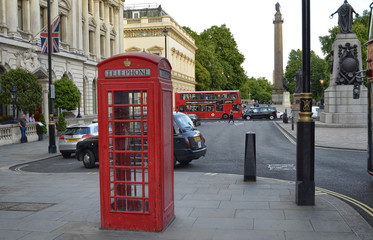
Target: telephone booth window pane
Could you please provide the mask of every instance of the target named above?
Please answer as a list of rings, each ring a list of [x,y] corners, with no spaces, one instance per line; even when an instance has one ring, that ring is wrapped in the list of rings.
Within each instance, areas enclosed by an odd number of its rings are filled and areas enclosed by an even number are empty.
[[[113,153],[109,153],[109,158],[110,166],[113,166]]]
[[[112,105],[112,92],[108,92],[108,105]]]
[[[142,139],[140,138],[116,138],[115,141],[115,150],[124,151],[141,151],[142,141]]]
[[[143,147],[144,145],[144,151],[147,151],[148,149],[148,143],[147,138],[144,138],[143,141],[144,141],[143,145],[144,143]]]
[[[113,149],[113,138],[109,138],[109,150],[112,151]]]
[[[115,211],[115,199],[113,198],[110,199],[111,210]]]
[[[141,104],[146,105],[147,103],[147,93],[145,90],[143,93],[143,103]]]
[[[114,169],[112,168],[110,168],[110,181],[112,181],[113,183],[114,179]]]
[[[142,200],[140,199],[128,199],[122,198],[124,199],[117,199],[117,211],[135,212],[142,212]]]
[[[149,213],[149,200],[147,199],[146,198],[144,202],[145,206],[144,205],[145,209],[145,211],[144,209],[145,213]]]
[[[149,189],[148,184],[144,184],[144,197],[148,198],[149,196]]]
[[[117,183],[116,186],[116,190],[117,196],[122,196],[137,197],[141,197],[143,196],[142,189],[142,184],[133,184],[121,183]]]
[[[121,135],[141,135],[141,122],[116,122],[114,123],[115,129],[115,134],[116,136]]]
[[[144,177],[143,182],[148,182],[148,169],[144,169]]]
[[[112,107],[109,107],[108,110],[108,120],[112,120]]]
[[[148,165],[148,154],[144,153],[143,155],[144,159],[143,158],[144,167],[147,167]]]
[[[147,122],[144,122],[143,125],[144,125],[143,128],[144,130],[143,135],[147,135],[147,129],[148,131],[147,126]]]
[[[125,106],[122,106],[118,107],[114,107],[114,120],[141,120],[141,107]]]
[[[110,183],[110,194],[111,192],[110,196],[115,196],[114,189],[114,183]]]
[[[126,153],[116,153],[115,156],[115,165],[118,166],[137,166],[141,167],[142,159],[142,154],[140,153],[128,153],[124,152]]]
[[[109,132],[109,135],[112,135],[113,131],[112,133],[112,122],[109,122],[109,130],[108,128]]]
[[[141,93],[138,91],[133,92],[123,91],[118,91],[114,92],[114,104],[141,104]]]
[[[116,173],[116,181],[135,182],[141,182],[143,181],[142,176],[142,169],[130,168],[117,168],[115,169]]]
[[[143,109],[143,120],[147,120],[147,107],[144,106]]]

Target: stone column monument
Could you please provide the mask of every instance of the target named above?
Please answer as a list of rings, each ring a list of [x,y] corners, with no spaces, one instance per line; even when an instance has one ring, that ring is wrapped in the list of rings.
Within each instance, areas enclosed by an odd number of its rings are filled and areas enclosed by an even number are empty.
[[[360,86],[360,99],[353,99],[353,88],[359,76],[357,72],[362,70],[362,61],[361,44],[355,33],[352,32],[352,28],[353,12],[358,16],[358,15],[347,1],[345,0],[344,3],[331,17],[336,13],[338,13],[339,17],[338,23],[340,27],[341,33],[337,34],[336,38],[333,44],[331,54],[332,58],[331,69],[330,84],[325,93],[325,111],[320,114],[320,122],[328,124],[352,127],[366,126],[367,122],[367,89],[364,85]]]
[[[275,16],[275,20],[273,21],[274,27],[274,72],[273,76],[274,80],[274,88],[272,94],[272,101],[276,104],[282,104],[283,100],[283,91],[284,93],[283,84],[283,48],[282,27],[283,21],[281,12],[280,11],[280,4],[277,2],[275,6],[276,12]]]

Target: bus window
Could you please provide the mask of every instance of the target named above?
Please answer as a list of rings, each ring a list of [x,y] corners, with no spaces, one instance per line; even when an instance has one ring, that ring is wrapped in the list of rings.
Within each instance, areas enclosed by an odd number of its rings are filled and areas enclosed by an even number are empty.
[[[229,94],[221,94],[221,99],[229,99]]]
[[[214,94],[212,93],[206,93],[205,95],[206,99],[214,99]]]
[[[238,97],[237,93],[231,93],[230,96],[231,99],[238,99]]]
[[[180,105],[179,107],[179,111],[182,112],[186,111],[185,110],[185,106],[184,105]]]
[[[189,94],[180,94],[180,100],[189,100]]]
[[[220,99],[220,95],[222,94],[215,94],[215,99]]]
[[[223,105],[220,105],[218,102],[216,106],[216,111],[221,112],[223,111]]]
[[[205,111],[205,107],[207,107],[205,105],[201,105],[200,107],[200,111],[203,112]]]
[[[209,112],[214,112],[214,105],[207,105],[206,107],[206,111]]]
[[[233,111],[240,111],[240,105],[238,104],[233,104],[232,107]]]
[[[204,98],[205,100],[205,94],[204,93],[200,93],[199,95],[199,99],[203,100]]]
[[[198,106],[197,105],[193,106],[194,105],[190,106],[190,111],[193,112],[198,112]]]
[[[190,100],[194,100],[198,99],[198,94],[190,94]]]

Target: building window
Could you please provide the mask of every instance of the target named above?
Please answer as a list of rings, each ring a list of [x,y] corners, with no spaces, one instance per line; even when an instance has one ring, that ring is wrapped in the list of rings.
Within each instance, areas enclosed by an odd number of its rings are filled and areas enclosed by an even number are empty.
[[[22,0],[18,0],[18,28],[21,30],[23,30],[23,13]]]
[[[114,54],[115,41],[112,39],[110,41],[110,53],[111,55],[109,56],[113,56]]]
[[[138,11],[134,12],[132,12],[132,18],[134,18],[135,19],[140,18],[140,12]]]
[[[99,16],[102,20],[104,17],[104,3],[101,1],[100,0],[99,7]]]
[[[94,33],[93,31],[89,31],[89,50],[90,54],[94,54],[95,53],[94,48]]]
[[[88,12],[92,14],[93,12],[93,5],[92,1],[94,0],[88,0]]]
[[[41,29],[45,28],[43,27],[46,26],[45,19],[45,8],[41,7],[40,8],[40,29]]]
[[[101,57],[105,57],[105,36],[101,35],[100,38],[100,53]]]

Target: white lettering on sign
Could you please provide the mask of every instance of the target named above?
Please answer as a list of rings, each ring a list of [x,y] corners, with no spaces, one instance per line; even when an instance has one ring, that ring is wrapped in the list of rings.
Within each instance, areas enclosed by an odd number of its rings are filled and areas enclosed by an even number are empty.
[[[115,69],[105,70],[105,77],[124,77],[141,76],[150,76],[150,69],[146,68],[142,69]]]

